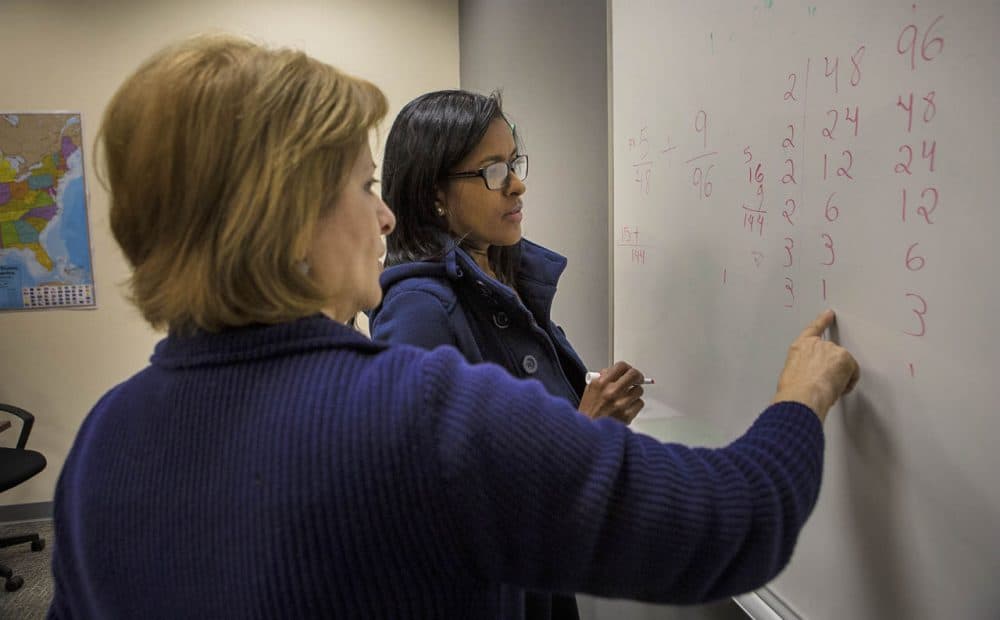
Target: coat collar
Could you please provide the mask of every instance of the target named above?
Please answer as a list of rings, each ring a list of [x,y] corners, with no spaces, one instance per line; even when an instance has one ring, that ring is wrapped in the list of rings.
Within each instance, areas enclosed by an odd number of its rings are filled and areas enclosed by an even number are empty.
[[[468,275],[481,278],[487,277],[467,252],[455,244],[455,240],[442,231],[439,235],[439,242],[446,250],[440,258],[400,264],[387,268],[383,273],[380,279],[383,288],[387,289],[394,284],[411,277],[445,277],[450,280],[459,280]],[[520,261],[517,277],[530,279],[534,284],[556,287],[567,264],[566,258],[542,246],[523,238],[519,241]]]
[[[380,279],[383,290],[388,291],[394,284],[410,278],[425,277],[444,279],[454,282],[468,278],[489,287],[494,295],[509,303],[517,303],[517,297],[512,290],[487,276],[466,251],[456,245],[454,239],[442,231],[439,235],[439,241],[447,250],[440,259],[398,264],[385,270]],[[519,242],[520,260],[517,272],[518,286],[522,301],[541,321],[549,318],[559,279],[568,264],[565,257],[542,246],[523,238]]]

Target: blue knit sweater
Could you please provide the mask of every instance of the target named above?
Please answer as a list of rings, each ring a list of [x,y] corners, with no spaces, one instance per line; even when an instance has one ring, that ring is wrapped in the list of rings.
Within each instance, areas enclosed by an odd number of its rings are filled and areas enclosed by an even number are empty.
[[[54,595],[50,618],[490,618],[496,616],[501,582],[532,589],[683,603],[719,598],[761,586],[782,570],[816,498],[821,478],[823,437],[818,418],[802,405],[787,403],[770,406],[743,436],[724,449],[692,449],[656,441],[612,420],[590,421],[535,382],[517,380],[495,365],[470,366],[452,349],[423,350],[377,344],[324,317],[161,341],[148,368],[106,393],[85,420],[61,473],[55,497]]]

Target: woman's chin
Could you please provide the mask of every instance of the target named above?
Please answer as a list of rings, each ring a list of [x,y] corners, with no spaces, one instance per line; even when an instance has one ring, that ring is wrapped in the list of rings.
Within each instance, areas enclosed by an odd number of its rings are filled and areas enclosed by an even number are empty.
[[[497,243],[494,245],[505,246],[511,246],[515,245],[520,242],[523,236],[520,224],[516,227],[516,231],[511,231],[506,235],[501,243]]]

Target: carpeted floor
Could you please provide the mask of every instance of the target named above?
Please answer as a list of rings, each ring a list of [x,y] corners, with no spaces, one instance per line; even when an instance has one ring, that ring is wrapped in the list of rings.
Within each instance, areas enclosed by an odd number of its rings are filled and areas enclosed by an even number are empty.
[[[16,592],[7,592],[2,586],[4,580],[0,579],[0,618],[16,620],[29,620],[44,619],[52,596],[53,588],[50,567],[54,540],[52,520],[43,520],[0,524],[0,537],[37,533],[46,541],[45,549],[38,552],[32,552],[28,543],[0,549],[0,562],[10,567],[14,573],[24,579],[24,585]]]

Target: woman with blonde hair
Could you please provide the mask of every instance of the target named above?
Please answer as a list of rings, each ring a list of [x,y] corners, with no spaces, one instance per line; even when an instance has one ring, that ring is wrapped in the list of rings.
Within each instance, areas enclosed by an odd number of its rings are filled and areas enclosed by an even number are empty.
[[[355,313],[380,303],[379,258],[395,218],[375,193],[369,131],[385,116],[386,102],[378,88],[301,54],[225,37],[201,37],[166,49],[142,65],[112,97],[101,130],[111,196],[111,228],[132,268],[132,298],[151,325],[167,329],[147,368],[107,392],[88,414],[64,466],[55,497],[54,597],[49,617],[154,618],[200,617],[476,618],[517,616],[499,603],[502,584],[549,592],[580,592],[664,602],[700,602],[762,586],[785,565],[819,491],[823,448],[822,419],[858,375],[849,353],[819,336],[834,318],[826,312],[791,347],[774,401],[744,435],[728,447],[710,451],[660,443],[611,420],[589,420],[534,382],[521,382],[494,365],[469,366],[453,348],[430,351],[374,343],[344,325]]]

